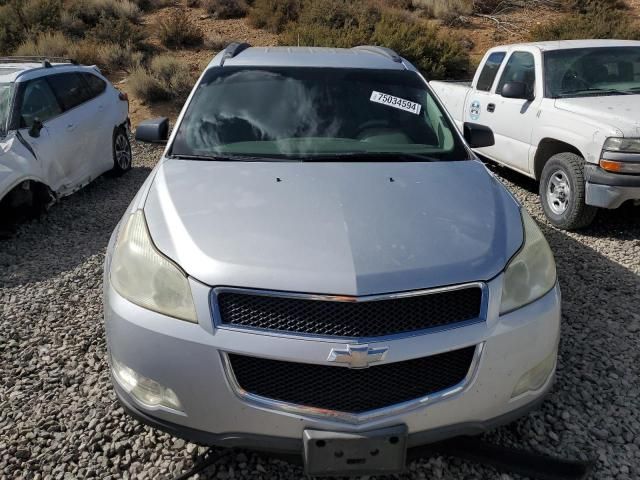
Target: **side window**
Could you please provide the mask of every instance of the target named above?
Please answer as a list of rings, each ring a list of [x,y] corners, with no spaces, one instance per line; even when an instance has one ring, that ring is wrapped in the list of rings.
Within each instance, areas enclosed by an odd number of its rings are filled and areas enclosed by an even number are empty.
[[[500,67],[506,55],[506,52],[495,52],[490,54],[486,61],[478,79],[476,87],[477,90],[486,91],[490,91]]]
[[[535,62],[533,54],[526,52],[514,52],[509,58],[499,82],[496,93],[501,95],[503,84],[510,82],[520,82],[525,83],[530,94],[535,94]]]
[[[95,75],[88,73],[83,73],[82,75],[90,89],[91,95],[92,98],[98,96],[104,92],[106,88],[106,83],[101,79]]]
[[[19,111],[20,113],[20,128],[30,128],[36,118],[43,122],[60,114],[62,110],[54,94],[45,78],[40,78],[30,81],[26,84],[22,92]]]
[[[66,111],[77,106],[93,97],[87,85],[81,76],[76,73],[63,73],[49,76],[47,78],[54,92]]]

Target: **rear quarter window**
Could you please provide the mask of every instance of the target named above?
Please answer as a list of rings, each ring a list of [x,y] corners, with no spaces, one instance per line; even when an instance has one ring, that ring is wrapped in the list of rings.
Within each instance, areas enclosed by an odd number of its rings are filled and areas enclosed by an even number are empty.
[[[106,87],[106,82],[100,78],[95,75],[88,73],[83,73],[82,75],[86,82],[93,97],[97,97],[105,91]]]

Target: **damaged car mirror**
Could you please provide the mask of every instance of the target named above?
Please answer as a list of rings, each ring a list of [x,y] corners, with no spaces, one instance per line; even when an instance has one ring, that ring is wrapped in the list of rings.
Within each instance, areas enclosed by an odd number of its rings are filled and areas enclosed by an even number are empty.
[[[42,129],[44,126],[41,120],[37,118],[35,118],[32,123],[28,131],[29,135],[34,138],[38,138]]]
[[[169,120],[165,117],[161,117],[142,121],[137,127],[135,135],[136,140],[148,143],[166,143],[169,135]]]

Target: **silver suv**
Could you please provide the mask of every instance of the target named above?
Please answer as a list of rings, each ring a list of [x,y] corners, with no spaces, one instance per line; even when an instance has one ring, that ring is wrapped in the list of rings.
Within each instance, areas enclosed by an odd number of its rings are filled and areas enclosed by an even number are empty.
[[[192,92],[169,138],[167,119],[150,120],[137,128],[138,140],[167,143],[166,150],[112,235],[105,266],[105,318],[114,387],[125,410],[144,422],[198,443],[300,452],[310,475],[401,471],[408,447],[456,435],[478,433],[525,414],[540,401],[553,382],[559,334],[560,294],[552,252],[534,221],[468,148],[490,145],[494,137],[488,128],[465,123],[463,137],[415,67],[392,51],[374,46],[349,49],[304,48],[255,48],[234,44],[214,58]]]

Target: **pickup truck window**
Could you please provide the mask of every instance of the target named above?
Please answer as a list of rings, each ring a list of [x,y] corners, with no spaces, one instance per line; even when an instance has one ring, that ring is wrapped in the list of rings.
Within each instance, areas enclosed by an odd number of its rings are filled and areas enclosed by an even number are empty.
[[[492,52],[487,59],[477,81],[476,89],[482,91],[490,91],[502,63],[506,55],[506,52]]]
[[[634,94],[640,93],[640,47],[599,47],[594,48],[566,49],[546,52],[544,56],[545,78],[545,96],[555,98]]]
[[[12,89],[12,83],[0,83],[0,136],[2,136],[6,133],[9,115],[10,106]]]
[[[198,87],[177,132],[171,152],[175,156],[240,158],[249,157],[264,159],[317,160],[321,158],[336,161],[361,155],[374,155],[382,161],[401,161],[408,158],[418,161],[447,160],[466,160],[469,154],[443,110],[423,80],[415,72],[403,71],[343,68],[273,67],[223,67],[209,70]]]
[[[509,58],[496,90],[496,94],[501,94],[503,85],[508,82],[518,82],[525,83],[530,94],[535,94],[535,62],[533,54],[526,52],[514,52]]]

